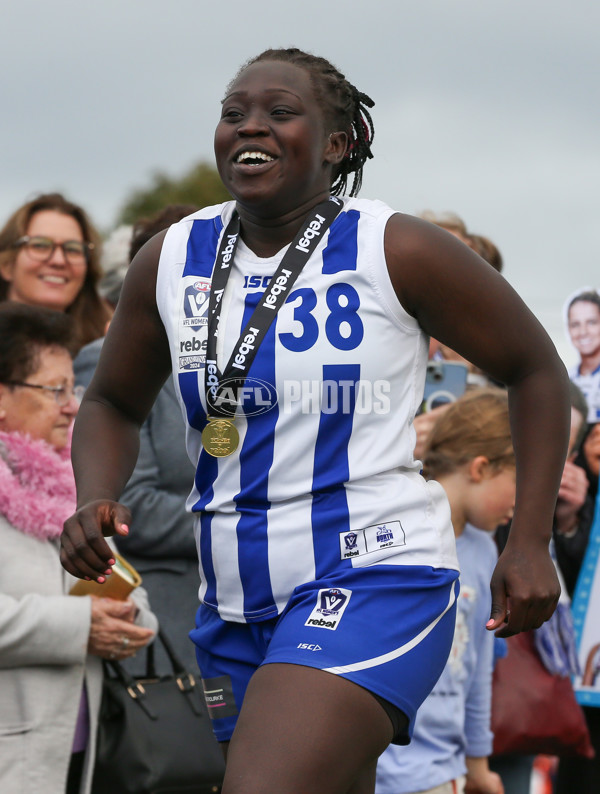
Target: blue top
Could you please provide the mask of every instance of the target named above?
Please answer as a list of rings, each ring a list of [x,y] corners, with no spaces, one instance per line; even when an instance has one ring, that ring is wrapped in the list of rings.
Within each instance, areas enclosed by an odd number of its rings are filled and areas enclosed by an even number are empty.
[[[449,660],[438,682],[417,713],[413,738],[409,747],[391,745],[378,760],[376,794],[405,794],[428,789],[454,779],[466,773],[465,756],[479,757],[488,756],[493,748],[490,721],[494,635],[485,628],[491,609],[490,580],[497,558],[496,547],[490,535],[467,524],[462,535],[457,538],[457,552],[461,570],[456,629]]]

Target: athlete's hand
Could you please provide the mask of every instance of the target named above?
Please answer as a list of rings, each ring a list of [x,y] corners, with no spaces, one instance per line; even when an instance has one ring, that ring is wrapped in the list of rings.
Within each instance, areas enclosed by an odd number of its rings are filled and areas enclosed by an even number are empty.
[[[486,625],[487,630],[496,631],[496,636],[507,637],[531,629],[538,628],[554,613],[560,594],[560,586],[554,564],[550,556],[548,543],[537,539],[517,540],[509,538],[507,544],[497,563],[491,582],[492,607],[490,619]]]
[[[111,567],[114,563],[114,553],[104,538],[115,534],[128,535],[131,513],[127,508],[117,502],[106,500],[96,500],[85,505],[66,521],[61,536],[61,548],[60,557],[63,567],[71,574],[79,578],[90,579],[103,583],[107,575],[111,574]]]

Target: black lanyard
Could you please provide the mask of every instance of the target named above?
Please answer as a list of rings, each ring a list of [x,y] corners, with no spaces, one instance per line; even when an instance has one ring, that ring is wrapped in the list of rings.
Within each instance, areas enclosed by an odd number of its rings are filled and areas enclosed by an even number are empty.
[[[208,413],[212,416],[232,417],[236,413],[239,391],[244,383],[262,341],[303,268],[343,205],[341,200],[333,196],[314,208],[304,221],[299,232],[289,246],[269,284],[243,330],[223,371],[219,371],[216,360],[216,353],[223,294],[229,278],[239,238],[240,223],[238,214],[235,210],[221,240],[214,266],[208,312],[209,317],[205,377],[206,400]],[[219,394],[220,386],[226,380],[228,389]]]

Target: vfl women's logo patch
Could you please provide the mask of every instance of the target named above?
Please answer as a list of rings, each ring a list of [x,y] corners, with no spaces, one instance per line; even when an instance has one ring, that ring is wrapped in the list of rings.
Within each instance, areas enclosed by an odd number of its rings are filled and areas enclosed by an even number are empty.
[[[195,328],[206,326],[208,321],[208,311],[211,283],[209,280],[201,279],[197,279],[185,289],[184,298],[184,313],[185,317],[182,322],[184,326]]]
[[[207,343],[206,335],[208,324],[208,313],[211,284],[210,280],[193,276],[182,279],[178,300],[180,307],[178,334],[178,358],[177,365],[179,372],[199,370],[205,366]]]
[[[344,588],[330,588],[319,590],[317,599],[317,603],[306,621],[305,626],[309,626],[335,630],[339,624],[344,612],[348,605],[352,591]]]

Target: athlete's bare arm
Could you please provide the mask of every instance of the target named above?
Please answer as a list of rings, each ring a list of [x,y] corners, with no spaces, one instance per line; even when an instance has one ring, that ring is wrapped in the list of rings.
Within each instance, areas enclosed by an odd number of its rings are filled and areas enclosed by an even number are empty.
[[[538,626],[551,615],[556,605],[560,589],[548,548],[556,499],[566,455],[569,430],[568,376],[549,338],[537,320],[502,276],[449,233],[415,218],[396,214],[389,220],[385,236],[386,257],[393,285],[404,308],[417,319],[423,330],[508,386],[512,433],[517,463],[517,495],[510,537],[492,578],[492,631],[508,621],[497,634],[505,636]]]
[[[167,337],[158,313],[155,296],[158,261],[164,233],[160,233],[142,248],[129,268],[117,309],[105,340],[97,369],[83,400],[76,422],[72,454],[77,487],[78,512],[66,522],[61,539],[61,560],[65,568],[75,576],[97,579],[103,575],[113,554],[103,537],[125,531],[122,526],[130,523],[129,511],[117,501],[136,463],[139,443],[139,430],[171,368]]]

